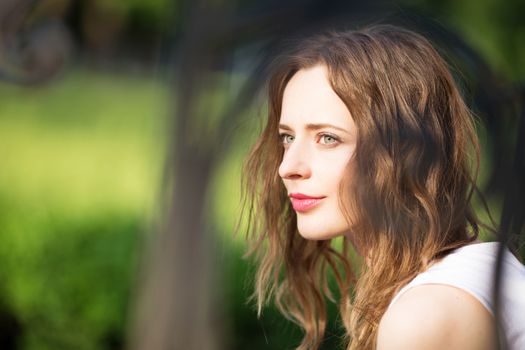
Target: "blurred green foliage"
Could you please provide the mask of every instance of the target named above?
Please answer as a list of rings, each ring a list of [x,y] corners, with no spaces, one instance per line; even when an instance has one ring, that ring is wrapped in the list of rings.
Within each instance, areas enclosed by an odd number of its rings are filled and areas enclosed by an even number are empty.
[[[525,44],[525,22],[522,17],[525,12],[525,2],[521,0],[508,0],[503,2],[496,0],[404,0],[400,2],[409,9],[425,15],[434,21],[457,33],[476,51],[486,60],[495,72],[510,81],[518,82],[525,80]]]
[[[91,0],[89,5],[96,7],[99,11],[122,15],[130,20],[130,26],[139,27],[135,29],[148,29],[152,30],[166,29],[170,20],[174,14],[173,12],[178,2],[171,0],[114,0],[110,1],[98,0]]]
[[[21,349],[116,349],[123,340],[130,288],[136,275],[140,244],[148,227],[147,219],[151,216],[163,154],[163,122],[166,112],[168,95],[165,88],[157,82],[140,77],[102,75],[76,69],[42,90],[0,85],[0,147],[2,154],[2,165],[0,169],[0,302],[0,312],[13,314],[21,329],[19,344]]]

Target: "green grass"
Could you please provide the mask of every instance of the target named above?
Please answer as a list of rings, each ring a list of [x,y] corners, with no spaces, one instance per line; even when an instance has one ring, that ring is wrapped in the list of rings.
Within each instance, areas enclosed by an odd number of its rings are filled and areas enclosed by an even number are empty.
[[[101,205],[136,211],[142,211],[150,207],[158,182],[164,146],[162,123],[166,113],[167,91],[161,84],[127,77],[95,76],[86,72],[76,71],[53,83],[47,89],[31,90],[22,88],[2,87],[0,93],[2,100],[0,111],[0,148],[4,154],[0,171],[0,192],[23,205],[45,201],[46,207],[53,206],[69,211],[97,210]]]
[[[135,276],[142,237],[154,212],[164,151],[164,126],[169,94],[164,85],[146,77],[114,76],[98,74],[78,69],[64,73],[63,77],[42,88],[29,88],[0,85],[0,237],[2,241],[0,248],[0,313],[12,315],[22,329],[17,343],[20,349],[116,349],[123,340],[130,289]]]

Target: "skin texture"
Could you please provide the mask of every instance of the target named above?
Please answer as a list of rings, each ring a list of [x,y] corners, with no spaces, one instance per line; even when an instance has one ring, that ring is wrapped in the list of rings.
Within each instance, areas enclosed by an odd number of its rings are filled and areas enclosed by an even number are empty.
[[[279,132],[283,145],[284,153],[279,172],[288,193],[300,193],[310,196],[321,196],[325,197],[318,205],[305,212],[297,212],[298,231],[304,238],[314,240],[328,239],[348,233],[349,226],[339,207],[338,187],[347,165],[354,151],[356,143],[356,126],[346,106],[329,85],[325,66],[318,65],[311,68],[298,71],[288,83],[284,91]],[[310,124],[328,124],[333,125],[313,128]]]
[[[417,286],[405,292],[387,311],[383,316],[379,326],[377,344],[377,350],[419,349],[434,350],[489,350],[498,349],[496,331],[492,316],[486,308],[476,299],[468,293],[462,290],[451,286],[435,284]]]

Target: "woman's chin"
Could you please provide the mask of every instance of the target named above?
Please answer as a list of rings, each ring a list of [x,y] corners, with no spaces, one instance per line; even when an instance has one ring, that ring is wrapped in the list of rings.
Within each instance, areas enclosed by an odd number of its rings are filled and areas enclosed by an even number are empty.
[[[347,222],[342,215],[340,216],[335,216],[327,217],[327,215],[313,215],[311,216],[298,216],[297,225],[298,233],[304,238],[308,240],[327,240],[347,234],[350,228]]]
[[[343,235],[342,234],[331,232],[324,231],[304,230],[299,229],[299,234],[304,238],[308,240],[326,240],[334,238],[338,236]]]

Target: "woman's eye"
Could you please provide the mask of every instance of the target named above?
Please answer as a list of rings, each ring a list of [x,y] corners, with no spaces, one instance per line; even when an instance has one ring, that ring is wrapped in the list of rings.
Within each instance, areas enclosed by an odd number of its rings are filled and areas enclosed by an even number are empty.
[[[339,141],[338,140],[335,136],[334,136],[326,134],[322,134],[321,136],[320,134],[320,139],[325,142],[320,142],[323,144],[333,144]]]
[[[284,144],[288,144],[292,142],[294,139],[295,138],[291,135],[287,134],[282,133],[284,134],[280,134],[280,138],[282,143]]]

